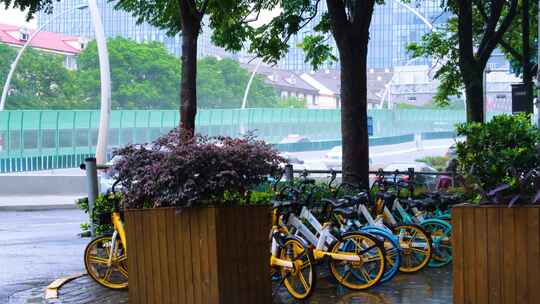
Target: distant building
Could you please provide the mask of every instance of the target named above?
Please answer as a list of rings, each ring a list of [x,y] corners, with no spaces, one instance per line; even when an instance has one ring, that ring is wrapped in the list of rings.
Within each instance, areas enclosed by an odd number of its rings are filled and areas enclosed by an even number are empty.
[[[405,48],[410,43],[419,41],[424,34],[429,32],[430,28],[417,16],[405,7],[401,0],[387,0],[383,4],[375,6],[370,29],[370,37],[367,62],[368,68],[379,69],[390,69],[394,66],[405,65],[407,61],[411,59]],[[313,28],[320,22],[322,16],[327,10],[326,1],[320,1],[318,15],[298,34],[289,39],[290,52],[278,63],[280,68],[304,72],[311,71],[311,66],[305,60],[304,51],[296,46],[302,42],[305,36],[315,33]],[[407,4],[419,13],[435,26],[446,23],[448,15],[441,7],[441,0],[414,0]],[[340,69],[338,62],[324,64],[322,69],[336,70]],[[334,39],[329,39],[328,43],[332,46],[334,56],[339,57]],[[430,64],[430,59],[426,58],[415,62],[415,64]]]
[[[312,107],[317,108],[341,108],[341,96],[340,92],[341,88],[341,80],[339,71],[331,70],[325,70],[323,71],[303,73],[300,77],[318,90],[319,94],[317,100],[317,104]],[[379,96],[383,91],[385,80],[389,77],[390,71],[382,71],[370,70],[367,75],[368,81],[368,88],[367,97],[368,109],[375,108],[379,105],[380,98]]]
[[[276,89],[281,99],[285,99],[289,97],[294,97],[305,100],[307,107],[312,107],[318,103],[319,94],[318,90],[303,80],[300,76],[293,72],[274,68],[263,65],[260,65],[256,73],[263,76],[264,76],[264,82]],[[256,65],[244,64],[240,65],[251,73],[255,69]]]
[[[166,31],[157,28],[147,23],[137,24],[136,19],[130,13],[120,10],[113,9],[117,1],[112,2],[105,0],[97,0],[97,4],[100,11],[101,16],[106,37],[116,37],[118,36],[131,39],[138,42],[151,41],[157,41],[162,42],[169,51],[176,56],[180,56],[181,52],[181,40],[179,35],[172,37],[166,35]],[[66,15],[57,18],[56,16],[67,10],[73,9],[82,3],[79,1],[53,1],[53,11],[50,15],[43,12],[38,12],[37,16],[38,26],[48,23],[47,29],[51,31],[72,35],[86,37],[94,37],[94,32],[88,10],[76,10]],[[212,56],[220,58],[236,56],[228,52],[212,44],[210,40],[211,34],[211,30],[206,26],[204,26],[198,40],[198,57]],[[206,20],[202,23],[208,23]]]
[[[35,49],[46,52],[62,55],[65,57],[64,62],[64,66],[69,69],[77,69],[76,56],[85,48],[86,41],[80,37],[42,31],[37,34],[32,40],[29,46]],[[28,29],[24,27],[0,24],[0,43],[6,44],[15,47],[22,47],[30,38],[35,31],[34,29]]]

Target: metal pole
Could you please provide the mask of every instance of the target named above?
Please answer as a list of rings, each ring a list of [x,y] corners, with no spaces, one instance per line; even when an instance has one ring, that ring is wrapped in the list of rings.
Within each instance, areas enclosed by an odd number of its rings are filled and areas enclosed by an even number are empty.
[[[37,29],[29,38],[23,46],[19,51],[15,59],[11,64],[11,67],[5,82],[2,93],[0,101],[0,111],[3,111],[5,107],[5,104],[11,80],[17,65],[23,53],[28,46],[35,37],[38,34],[48,25],[57,18],[76,10],[80,10],[84,9],[88,7],[87,5],[81,5],[74,8],[66,10],[62,12],[58,15],[47,22]]]
[[[245,90],[243,99],[241,109],[245,109],[247,104],[247,98],[251,85],[256,73],[258,70],[262,62],[262,60],[259,60],[259,61],[255,67],[248,82]]]
[[[293,165],[291,164],[287,164],[286,166],[285,164],[284,172],[285,178],[287,182],[292,183],[294,179],[294,174]]]
[[[540,128],[540,67],[540,35],[537,35],[537,49],[538,53],[537,64],[537,88],[538,88],[536,104],[537,114],[536,112],[537,118],[537,127]],[[539,10],[537,18],[539,19],[538,22],[538,33],[540,33],[540,0],[539,0],[538,7]]]
[[[90,219],[91,233],[93,236],[95,233],[95,229],[94,224],[92,220],[95,202],[98,196],[98,184],[97,169],[96,158],[91,157],[85,159],[85,167],[87,179],[88,199],[88,206]]]
[[[111,94],[110,89],[110,76],[109,59],[104,30],[96,0],[89,0],[88,5],[94,28],[98,51],[100,70],[101,92],[100,124],[98,131],[98,139],[96,149],[96,159],[99,164],[104,164],[106,161],[106,157],[108,142],[108,137],[110,114],[111,109],[110,98]]]

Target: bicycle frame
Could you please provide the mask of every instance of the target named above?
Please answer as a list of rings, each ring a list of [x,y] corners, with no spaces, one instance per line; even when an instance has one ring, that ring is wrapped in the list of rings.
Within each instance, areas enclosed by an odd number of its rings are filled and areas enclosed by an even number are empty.
[[[305,238],[310,245],[314,246],[313,253],[315,260],[320,260],[326,257],[329,257],[335,260],[340,260],[358,262],[361,260],[359,255],[347,253],[336,253],[328,252],[329,245],[337,241],[337,238],[332,234],[331,229],[332,228],[331,223],[324,223],[322,226],[312,213],[304,206],[301,211],[300,218],[292,214],[289,217],[287,224],[296,229],[295,235]],[[303,218],[318,232],[318,238],[302,221]]]
[[[121,219],[119,212],[113,212],[111,216],[114,230],[112,237],[112,247],[110,252],[107,266],[112,266],[112,261],[118,249],[116,243],[117,245],[116,239],[119,237],[125,252],[126,257],[127,255],[127,242],[125,230],[124,225]]]

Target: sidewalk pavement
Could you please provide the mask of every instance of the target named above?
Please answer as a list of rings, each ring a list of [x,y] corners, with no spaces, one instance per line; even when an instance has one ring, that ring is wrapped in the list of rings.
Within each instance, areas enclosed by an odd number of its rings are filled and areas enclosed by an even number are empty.
[[[329,277],[328,273],[319,273],[317,285],[313,294],[308,303],[330,304],[362,304],[366,303],[379,304],[408,304],[412,303],[433,304],[445,304],[452,303],[452,265],[441,268],[429,268],[414,274],[399,274],[391,281],[365,291],[352,291],[336,285]],[[58,290],[58,299],[44,299],[44,287],[39,287],[17,293],[8,298],[8,304],[33,304],[37,303],[48,304],[84,304],[89,303],[112,304],[123,304],[128,303],[128,291],[118,291],[107,289],[98,285],[87,275],[67,283]],[[274,304],[293,304],[298,302],[291,298],[284,288],[280,288],[274,299]]]
[[[58,195],[42,195],[20,196],[0,196],[0,211],[32,211],[58,209],[71,209],[76,208],[75,203],[77,199],[88,196],[85,192],[80,194]]]

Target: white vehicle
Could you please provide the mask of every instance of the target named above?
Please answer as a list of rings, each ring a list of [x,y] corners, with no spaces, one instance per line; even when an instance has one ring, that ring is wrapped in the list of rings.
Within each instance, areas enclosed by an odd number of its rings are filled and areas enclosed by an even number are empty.
[[[322,161],[326,167],[330,170],[341,170],[342,168],[342,148],[341,146],[337,146],[332,148],[329,152],[325,154],[323,159]]]
[[[326,153],[322,161],[326,167],[330,170],[342,170],[342,147],[340,146],[336,146],[331,149],[328,153]],[[369,165],[371,166],[372,162],[372,158],[369,158]]]
[[[296,134],[289,134],[289,135],[282,139],[279,143],[281,144],[300,143],[305,143],[310,142],[309,138]]]
[[[113,157],[110,161],[105,164],[111,167],[110,168],[102,171],[103,172],[98,173],[99,175],[99,187],[100,193],[105,194],[112,189],[113,184],[116,182],[116,173],[112,167],[116,163],[123,157],[118,155]],[[118,189],[121,186],[117,186],[117,191]]]
[[[306,165],[305,165],[304,161],[294,156],[287,152],[282,152],[284,153],[280,153],[280,156],[284,158],[289,164],[293,165],[293,169],[296,170],[303,170],[307,169]],[[285,164],[282,165],[285,166]]]

